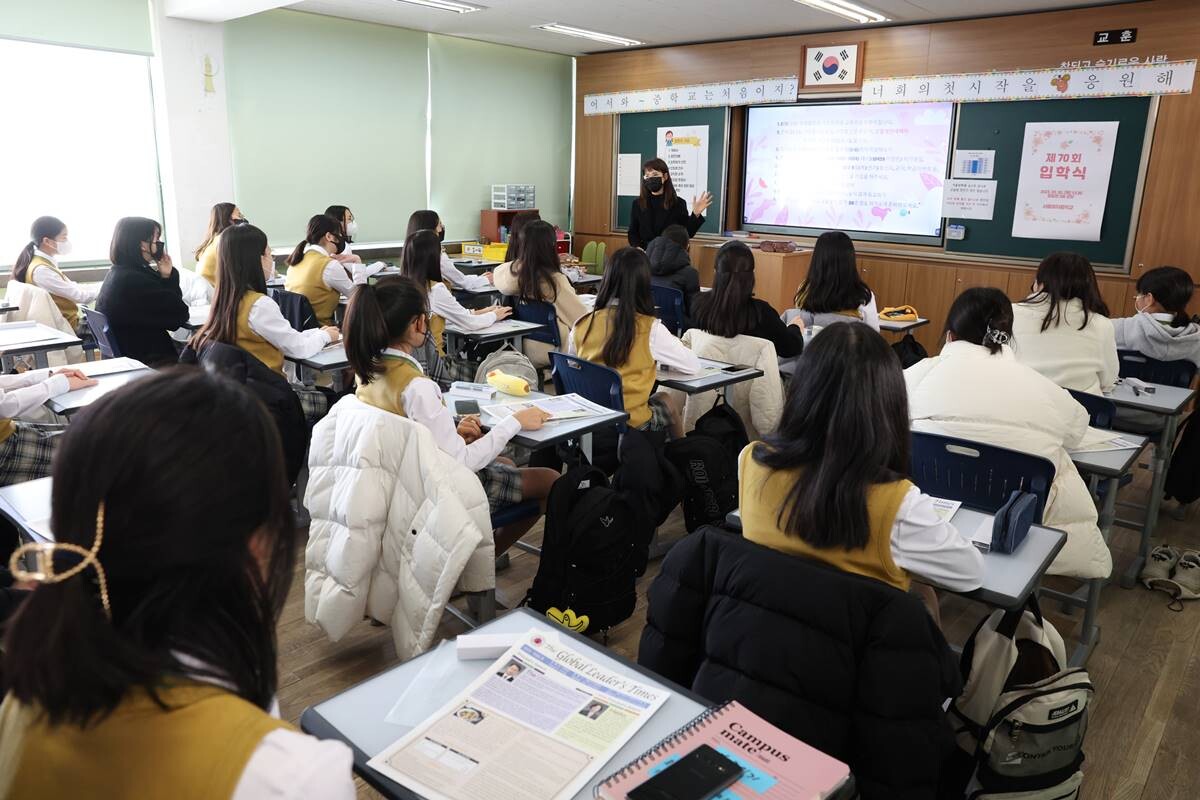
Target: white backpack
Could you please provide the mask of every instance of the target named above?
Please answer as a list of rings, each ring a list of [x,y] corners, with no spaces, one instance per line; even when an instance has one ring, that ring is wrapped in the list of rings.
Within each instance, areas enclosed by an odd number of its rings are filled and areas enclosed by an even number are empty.
[[[950,715],[959,747],[975,759],[975,771],[967,795],[970,800],[1075,800],[1082,781],[1083,745],[1094,688],[1085,669],[1068,667],[1064,641],[1051,624],[1043,619],[1035,597],[1031,597],[1025,609],[997,610],[983,620],[964,646],[962,661],[966,678],[962,694],[951,704]]]

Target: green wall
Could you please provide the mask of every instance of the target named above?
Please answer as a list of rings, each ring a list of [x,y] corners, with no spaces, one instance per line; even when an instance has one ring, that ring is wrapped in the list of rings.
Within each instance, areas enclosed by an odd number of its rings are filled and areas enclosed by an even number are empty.
[[[148,0],[0,0],[0,36],[49,43],[122,51],[149,55],[152,51],[151,31]]]
[[[449,240],[478,236],[479,210],[490,207],[490,185],[494,183],[534,183],[541,217],[568,230],[572,129],[572,61],[570,57],[432,34],[429,38],[432,110],[431,206],[441,214]]]
[[[352,208],[359,223],[358,241],[402,239],[409,213],[425,205],[425,151],[427,84],[426,33],[281,9],[233,21],[225,25],[225,74],[236,200],[248,218],[268,233],[272,245],[293,244],[303,239],[308,218],[334,203]]]

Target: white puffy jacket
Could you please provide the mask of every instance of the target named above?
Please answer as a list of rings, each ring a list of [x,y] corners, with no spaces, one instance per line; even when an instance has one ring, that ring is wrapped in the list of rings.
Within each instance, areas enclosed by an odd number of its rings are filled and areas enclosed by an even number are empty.
[[[1112,566],[1110,550],[1099,533],[1097,509],[1067,450],[1080,444],[1088,429],[1088,413],[1066,391],[1016,359],[1009,347],[992,356],[985,348],[964,341],[946,343],[939,356],[922,360],[905,371],[912,430],[972,440],[1048,458],[1056,469],[1043,519],[1044,525],[1065,531],[1069,538],[1047,572],[1086,579],[1108,577]]]
[[[391,625],[398,657],[405,660],[428,649],[452,591],[484,591],[495,588],[494,551],[487,498],[476,475],[437,448],[427,428],[347,395],[314,427],[309,456],[309,480],[304,501],[312,517],[306,553],[305,618],[319,625],[333,642],[366,616]]]
[[[753,366],[763,371],[764,375],[760,378],[731,385],[725,388],[727,401],[743,420],[752,441],[775,430],[782,414],[783,400],[782,384],[774,345],[768,340],[750,336],[720,337],[693,327],[683,334],[682,341],[700,357],[741,365]],[[694,428],[697,419],[715,404],[717,397],[716,390],[687,396],[684,408],[684,431]]]

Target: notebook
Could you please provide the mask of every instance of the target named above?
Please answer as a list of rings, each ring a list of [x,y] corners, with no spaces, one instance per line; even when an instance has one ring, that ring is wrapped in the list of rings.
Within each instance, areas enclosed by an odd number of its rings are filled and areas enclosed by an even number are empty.
[[[625,800],[628,792],[684,756],[701,744],[707,744],[737,763],[745,770],[738,782],[716,796],[713,800],[820,800],[829,796],[846,782],[850,773],[847,765],[802,742],[767,722],[737,702],[733,701],[706,711],[598,785],[593,796],[606,800]]]

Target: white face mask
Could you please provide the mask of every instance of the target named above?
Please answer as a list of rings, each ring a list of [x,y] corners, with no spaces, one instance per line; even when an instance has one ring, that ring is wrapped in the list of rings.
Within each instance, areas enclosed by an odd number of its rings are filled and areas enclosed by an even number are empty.
[[[1144,296],[1140,295],[1136,295],[1133,302],[1136,313],[1142,314],[1149,313],[1149,305],[1145,308],[1139,306],[1139,300]]]
[[[356,221],[352,220],[346,224],[346,235],[350,237],[355,236],[358,230],[358,226]]]
[[[72,251],[72,243],[68,240],[56,240],[57,255],[62,256],[69,255]]]
[[[275,265],[272,257],[263,255],[262,260],[262,266],[265,280],[270,281],[275,277]]]

